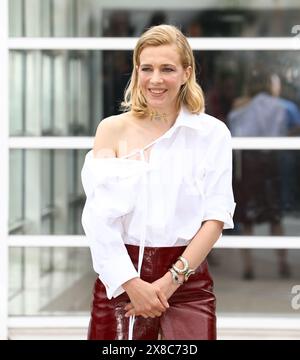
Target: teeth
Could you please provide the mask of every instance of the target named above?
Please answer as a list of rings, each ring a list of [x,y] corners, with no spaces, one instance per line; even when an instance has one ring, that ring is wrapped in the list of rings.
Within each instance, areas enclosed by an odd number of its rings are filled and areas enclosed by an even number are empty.
[[[151,92],[155,94],[161,94],[166,90],[158,90],[150,89]]]

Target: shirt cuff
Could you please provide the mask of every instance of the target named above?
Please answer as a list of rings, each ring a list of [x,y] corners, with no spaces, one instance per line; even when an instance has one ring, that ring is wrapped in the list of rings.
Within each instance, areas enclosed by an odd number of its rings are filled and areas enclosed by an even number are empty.
[[[122,284],[131,279],[139,276],[136,270],[129,257],[123,256],[117,256],[112,260],[104,264],[102,270],[100,275],[99,273],[99,278],[105,286],[106,290],[107,298],[109,299],[114,298],[120,295],[125,291],[122,286]]]
[[[234,229],[233,217],[236,203],[228,199],[223,196],[213,196],[206,199],[206,205],[204,214],[203,218],[203,222],[209,220],[216,220],[220,221],[224,223],[223,230],[228,229]]]

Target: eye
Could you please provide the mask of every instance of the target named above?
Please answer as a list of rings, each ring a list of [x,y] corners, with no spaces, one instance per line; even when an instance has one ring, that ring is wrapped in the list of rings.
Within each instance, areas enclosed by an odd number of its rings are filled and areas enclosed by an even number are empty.
[[[171,72],[175,70],[172,68],[166,67],[168,68],[163,68],[163,71],[166,72]]]
[[[151,70],[151,68],[149,67],[143,67],[142,66],[141,71],[146,72],[152,71]]]

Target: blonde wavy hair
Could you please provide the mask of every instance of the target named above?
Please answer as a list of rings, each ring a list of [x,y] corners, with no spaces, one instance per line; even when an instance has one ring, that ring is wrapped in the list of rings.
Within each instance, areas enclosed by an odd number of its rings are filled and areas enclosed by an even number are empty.
[[[176,106],[178,111],[182,105],[185,105],[191,113],[199,113],[204,111],[204,95],[202,89],[196,81],[195,66],[195,61],[193,52],[186,38],[180,30],[174,26],[170,25],[160,25],[152,27],[142,34],[135,47],[133,55],[133,69],[131,77],[125,90],[124,99],[120,106],[123,111],[132,111],[137,117],[143,117],[148,114],[147,102],[138,85],[138,71],[137,69],[140,64],[140,55],[143,49],[149,46],[172,45],[176,45],[181,59],[181,63],[184,69],[190,66],[191,68],[191,75],[187,81],[180,89],[177,100]]]

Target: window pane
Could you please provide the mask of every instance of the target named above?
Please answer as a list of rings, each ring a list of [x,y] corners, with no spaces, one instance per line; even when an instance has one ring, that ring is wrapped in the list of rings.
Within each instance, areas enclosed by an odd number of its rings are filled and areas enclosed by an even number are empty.
[[[206,98],[206,112],[225,122],[231,131],[232,135],[241,137],[262,136],[266,137],[271,136],[275,137],[282,136],[300,136],[300,88],[299,53],[290,51],[196,51],[195,55],[200,68],[199,81],[203,88]]]
[[[89,36],[93,37],[104,36],[139,36],[144,29],[156,24],[167,23],[177,25],[191,36],[225,37],[232,36],[243,37],[259,36],[263,37],[292,36],[292,29],[294,25],[299,23],[299,2],[295,0],[284,1],[284,6],[262,5],[260,1],[249,2],[245,1],[229,2],[225,0],[213,3],[209,1],[190,1],[188,5],[178,0],[165,0],[162,4],[161,0],[154,0],[150,2],[143,2],[115,0],[113,3],[109,0],[9,0],[10,36],[63,36],[82,37]]]
[[[85,198],[81,183],[80,174],[87,150],[11,150],[11,180],[10,213],[11,234],[84,234],[81,225],[81,214]],[[277,235],[300,236],[300,192],[299,188],[300,178],[300,151],[235,150],[234,154],[233,181],[235,198],[237,205],[234,217],[235,230],[225,230],[223,234],[244,235]]]
[[[12,101],[10,103],[10,134],[14,136],[56,136],[79,135],[84,136],[93,134],[103,114],[103,106],[101,102],[103,81],[102,77],[101,52],[45,51],[11,51],[10,56],[10,76],[11,80],[10,93]]]
[[[9,226],[12,233],[18,231],[24,219],[24,211],[23,207],[24,199],[23,197],[24,193],[23,185],[24,161],[24,151],[21,150],[11,151],[10,162],[10,170],[9,179],[10,177],[9,196],[10,205],[9,212]]]
[[[80,175],[85,155],[87,151],[82,150],[11,150],[10,155],[10,177],[12,180],[10,184],[10,234],[83,234],[83,230],[81,226],[81,214],[85,198],[82,187]]]
[[[9,315],[84,315],[88,316],[92,297],[92,290],[96,275],[92,269],[90,253],[88,248],[10,248],[10,290]],[[252,277],[245,276],[245,255],[241,249],[214,249],[208,259],[215,286],[215,291],[217,298],[217,314],[258,316],[262,315],[281,316],[299,316],[299,300],[297,300],[297,286],[300,273],[300,250],[290,250],[282,254],[277,250],[251,250],[249,262],[253,270]]]
[[[93,284],[96,278],[96,274],[92,271],[91,264],[90,252],[88,248],[10,248],[9,310],[9,315],[21,316],[28,315],[55,315],[59,316],[68,315],[88,315],[91,298]]]
[[[215,290],[217,298],[217,309],[218,313],[234,315],[245,315],[264,316],[271,315],[300,317],[299,308],[299,289],[294,286],[299,284],[300,266],[300,250],[262,250],[254,249],[250,250],[240,249],[215,249],[210,254],[208,260],[215,285]],[[298,301],[296,296],[298,292]]]
[[[125,87],[130,77],[132,65],[131,51],[26,51],[22,52],[12,51],[10,55],[11,77],[10,134],[14,136],[93,136],[100,120],[113,114],[119,113]],[[195,51],[198,79],[205,92],[206,100],[206,112],[225,122],[234,136],[300,136],[300,88],[299,51]],[[268,64],[268,72],[265,71],[265,64]]]
[[[235,229],[223,232],[241,235],[271,235],[278,236],[282,235],[295,236],[299,236],[300,232],[300,191],[299,187],[300,179],[300,151],[247,150],[234,150],[233,175],[233,181],[235,200],[237,204],[234,217]]]

